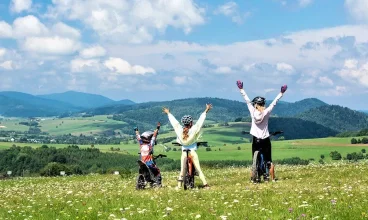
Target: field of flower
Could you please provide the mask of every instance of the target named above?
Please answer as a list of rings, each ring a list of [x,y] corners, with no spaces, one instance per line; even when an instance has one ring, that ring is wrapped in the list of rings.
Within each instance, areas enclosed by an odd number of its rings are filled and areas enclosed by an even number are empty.
[[[97,175],[43,178],[19,178],[0,181],[0,219],[130,219],[245,219],[368,219],[368,178],[366,174],[368,170],[368,160],[357,163],[347,163],[343,162],[321,165],[295,166],[278,166],[276,171],[279,181],[274,183],[253,184],[249,182],[249,168],[235,168],[203,170],[211,187],[207,190],[199,187],[193,190],[176,189],[177,172],[163,172],[164,188],[135,191],[135,176],[124,178],[118,175]],[[195,178],[197,187],[201,185],[199,178]]]

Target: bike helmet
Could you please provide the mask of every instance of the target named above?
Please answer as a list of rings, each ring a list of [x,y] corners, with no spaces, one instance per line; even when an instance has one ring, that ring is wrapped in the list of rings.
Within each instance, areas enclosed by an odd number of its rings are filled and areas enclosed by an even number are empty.
[[[259,106],[264,106],[265,104],[265,98],[263,97],[258,96],[256,97],[252,100],[253,106],[256,104],[261,105]]]
[[[192,116],[188,115],[184,115],[181,120],[181,122],[185,125],[189,125],[193,120]]]
[[[146,131],[142,133],[141,138],[143,142],[150,142],[153,136],[153,133],[155,132],[150,131]]]

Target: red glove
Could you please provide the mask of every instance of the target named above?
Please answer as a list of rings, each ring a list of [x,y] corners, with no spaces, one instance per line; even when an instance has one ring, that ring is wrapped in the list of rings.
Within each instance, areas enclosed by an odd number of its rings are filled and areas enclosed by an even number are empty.
[[[243,81],[242,83],[239,79],[237,82],[237,85],[239,89],[243,89]]]
[[[281,88],[281,93],[284,93],[287,89],[287,85],[283,85]]]

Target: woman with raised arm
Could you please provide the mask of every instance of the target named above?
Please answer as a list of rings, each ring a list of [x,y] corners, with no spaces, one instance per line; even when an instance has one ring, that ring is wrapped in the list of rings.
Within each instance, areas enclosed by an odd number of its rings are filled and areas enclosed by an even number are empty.
[[[181,120],[183,127],[170,112],[168,108],[163,108],[163,112],[167,114],[170,122],[173,127],[175,132],[177,136],[177,142],[182,146],[181,165],[181,169],[178,181],[178,187],[180,187],[183,179],[186,153],[182,150],[186,149],[190,149],[193,160],[194,165],[205,188],[210,188],[203,173],[201,169],[198,156],[196,152],[197,148],[197,141],[200,136],[202,127],[204,123],[206,116],[207,112],[212,108],[212,104],[206,104],[206,108],[204,112],[200,116],[197,122],[193,126],[193,120],[192,116],[188,115],[184,115]]]
[[[269,136],[270,136],[268,128],[268,123],[271,112],[283,95],[287,89],[287,85],[283,85],[280,92],[270,105],[266,109],[265,104],[265,98],[258,96],[251,101],[246,93],[243,88],[243,83],[238,79],[237,84],[241,94],[246,102],[247,106],[249,110],[252,121],[250,133],[253,137],[252,144],[252,160],[255,151],[261,147],[264,155],[264,159],[267,163],[267,165],[270,170],[270,174],[272,181],[275,181],[274,166],[272,162],[271,142]]]

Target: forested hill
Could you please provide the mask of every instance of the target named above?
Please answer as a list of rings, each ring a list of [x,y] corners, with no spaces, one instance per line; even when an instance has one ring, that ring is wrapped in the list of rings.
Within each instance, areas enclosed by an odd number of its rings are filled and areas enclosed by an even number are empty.
[[[319,99],[313,98],[309,98],[307,99],[303,99],[303,100],[292,103],[286,102],[279,103],[275,109],[275,113],[279,116],[292,116],[297,115],[311,109],[323,106],[327,106],[329,105]]]
[[[146,114],[152,118],[156,118],[162,116],[162,107],[164,106],[169,107],[172,113],[179,116],[186,114],[197,116],[205,109],[205,103],[212,103],[214,107],[212,113],[208,115],[208,119],[215,121],[231,121],[239,117],[245,117],[249,116],[249,112],[245,102],[242,102],[217,98],[189,98],[187,99],[183,99],[170,101],[156,102],[150,102],[127,106],[125,105],[115,105],[103,107],[87,110],[88,113],[95,115],[120,114],[124,117],[126,116],[131,118],[132,116],[137,115],[144,118]],[[322,106],[327,104],[317,99],[312,98],[306,99],[294,103],[284,102],[279,102],[274,109],[272,113],[273,115],[284,116],[293,116],[316,107]],[[268,105],[271,101],[267,101]]]
[[[127,123],[122,129],[123,132],[131,132],[132,127],[137,125],[143,129],[149,129],[159,121],[166,125],[168,124],[168,119],[166,115],[162,113],[162,106],[168,107],[173,115],[179,120],[183,115],[188,114],[192,115],[196,121],[205,108],[205,103],[212,103],[214,107],[207,115],[206,120],[208,122],[212,121],[217,123],[222,122],[234,121],[240,118],[244,119],[249,117],[249,110],[244,102],[234,101],[216,98],[196,98],[192,99],[184,99],[165,102],[154,102],[138,104],[130,106],[113,106],[94,109],[87,113],[100,115],[113,114],[113,119],[123,121]],[[296,113],[309,110],[318,106],[328,105],[316,99],[307,99],[295,103],[279,102],[275,107],[273,111],[273,117],[270,123],[271,128],[283,129],[288,134],[288,138],[311,138],[333,136],[337,134],[338,132],[330,128],[305,120],[298,119],[293,117]]]
[[[63,102],[43,98],[34,96],[29,94],[17,92],[13,92],[9,91],[10,92],[0,92],[0,114],[5,116],[24,117],[49,116],[53,116],[58,115],[65,112],[76,112],[82,110],[82,109]]]
[[[364,113],[357,111],[352,110],[348,108],[335,105],[327,105],[323,106],[309,110],[296,116],[297,117],[305,120],[312,121],[330,128],[340,132],[347,131],[355,131],[363,129],[368,127],[368,115]]]

